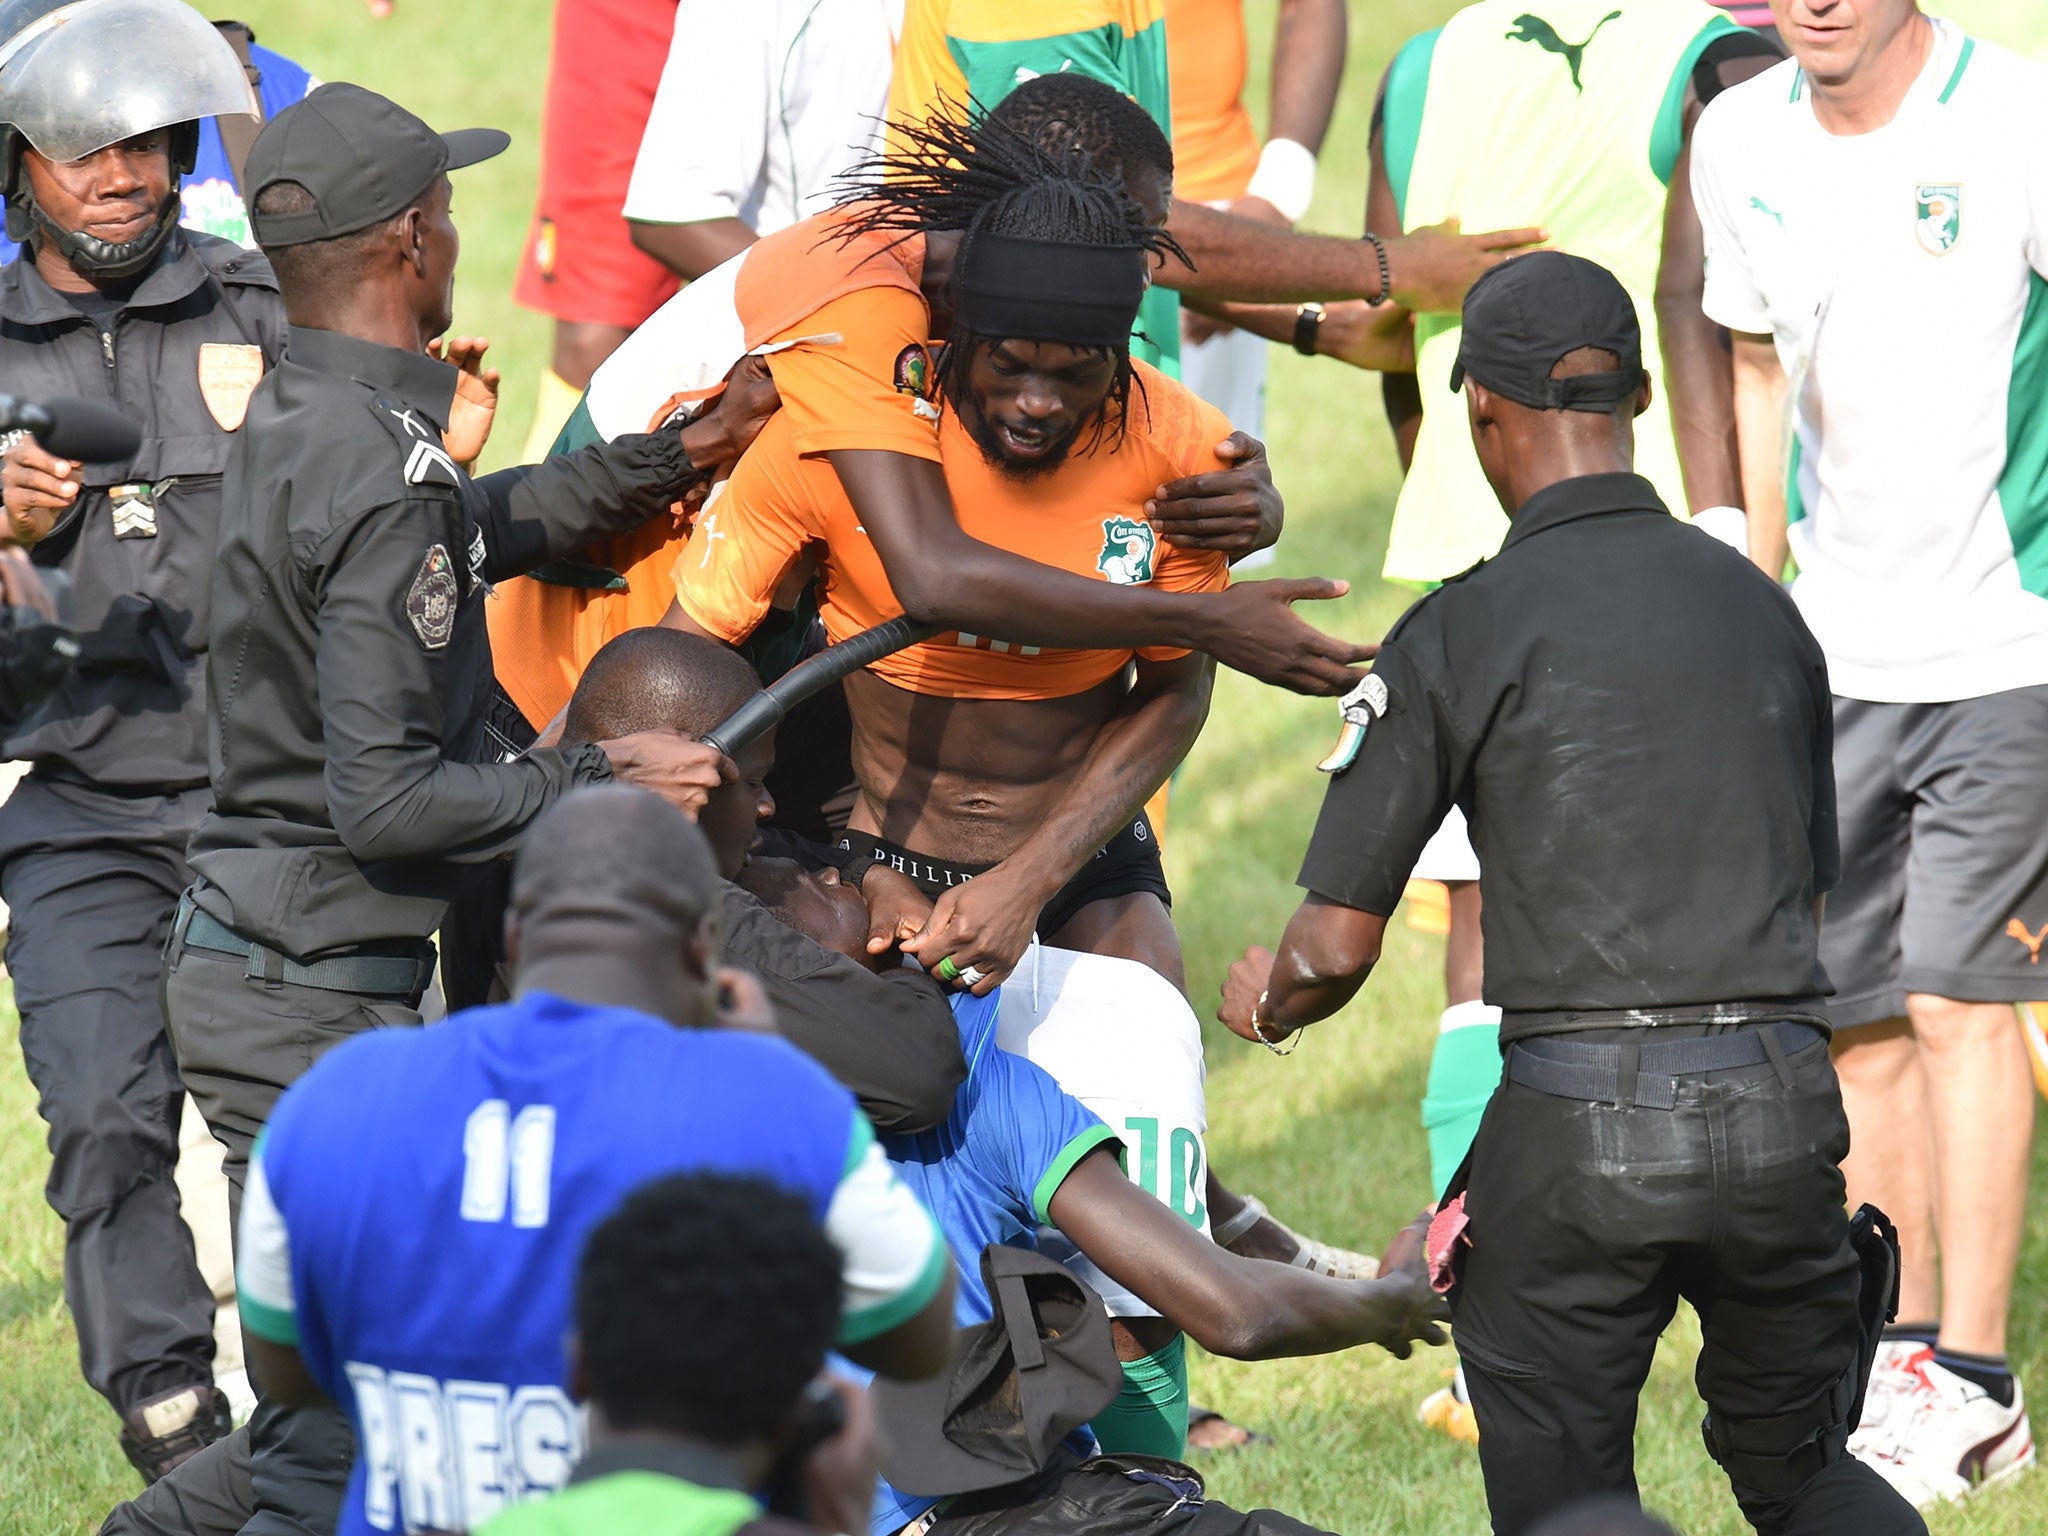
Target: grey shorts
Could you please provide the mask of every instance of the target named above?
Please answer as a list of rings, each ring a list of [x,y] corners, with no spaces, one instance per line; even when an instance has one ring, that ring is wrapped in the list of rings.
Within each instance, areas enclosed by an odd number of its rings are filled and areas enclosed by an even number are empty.
[[[1821,958],[1836,989],[1827,1011],[1836,1029],[1903,1016],[1910,991],[1966,1001],[2009,1002],[2048,1000],[2048,967],[2040,956],[2048,936],[2048,685],[1946,703],[1902,704],[1835,698],[1835,757],[1842,864],[1841,884],[1828,898],[1820,941]]]

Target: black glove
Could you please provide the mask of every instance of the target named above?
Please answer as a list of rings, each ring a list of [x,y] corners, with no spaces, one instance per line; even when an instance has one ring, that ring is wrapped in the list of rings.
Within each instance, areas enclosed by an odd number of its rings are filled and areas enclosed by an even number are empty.
[[[77,637],[68,629],[46,622],[33,609],[11,606],[0,607],[0,722],[10,726],[37,708],[63,679],[80,651]]]

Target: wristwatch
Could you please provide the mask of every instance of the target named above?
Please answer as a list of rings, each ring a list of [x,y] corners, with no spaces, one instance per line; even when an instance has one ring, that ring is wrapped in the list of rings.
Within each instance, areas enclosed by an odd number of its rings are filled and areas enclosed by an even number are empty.
[[[1321,302],[1309,301],[1297,305],[1292,345],[1295,351],[1305,356],[1317,356],[1317,341],[1325,313],[1325,307]]]

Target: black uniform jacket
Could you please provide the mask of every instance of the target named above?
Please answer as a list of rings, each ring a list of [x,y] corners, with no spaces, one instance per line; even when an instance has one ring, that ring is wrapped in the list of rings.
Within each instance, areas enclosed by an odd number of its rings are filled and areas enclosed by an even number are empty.
[[[210,658],[214,810],[193,836],[198,903],[244,936],[298,957],[433,933],[467,866],[508,853],[529,823],[571,784],[610,777],[601,749],[537,750],[515,761],[490,761],[482,730],[493,679],[484,609],[490,583],[634,527],[671,502],[694,477],[677,433],[639,435],[473,480],[441,445],[457,373],[425,356],[318,329],[291,328],[286,361],[257,390],[228,462],[213,594],[214,640]]]
[[[1532,496],[1515,515],[1501,553],[1419,601],[1391,632],[1375,664],[1362,749],[1331,785],[1299,878],[1306,889],[1355,910],[1391,914],[1420,850],[1454,802],[1466,810],[1482,873],[1486,1000],[1504,1008],[1503,1041],[1519,1034],[1517,1013],[1661,1009],[1750,1001],[1810,1003],[1829,987],[1818,958],[1813,899],[1838,879],[1831,702],[1824,657],[1787,594],[1739,554],[1667,514],[1650,483],[1630,474],[1599,474],[1563,481]]]
[[[31,553],[37,566],[62,568],[72,585],[70,624],[80,631],[89,655],[38,708],[10,728],[3,755],[34,760],[42,771],[128,791],[198,786],[208,779],[204,663],[208,641],[208,600],[224,470],[251,390],[282,356],[286,329],[282,302],[266,258],[223,239],[177,230],[106,330],[45,281],[25,253],[0,272],[0,391],[35,402],[66,395],[105,403],[141,429],[141,448],[128,460],[86,464],[79,502]]]

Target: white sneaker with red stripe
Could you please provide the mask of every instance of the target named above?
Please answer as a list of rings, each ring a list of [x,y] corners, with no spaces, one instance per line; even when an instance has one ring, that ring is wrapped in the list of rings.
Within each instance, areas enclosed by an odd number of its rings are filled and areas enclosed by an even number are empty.
[[[1858,1428],[1849,1439],[1847,1449],[1851,1455],[1864,1459],[1891,1446],[1899,1423],[1907,1416],[1914,1391],[1921,1379],[1910,1370],[1908,1363],[1917,1353],[1926,1352],[1929,1346],[1911,1339],[1885,1339],[1878,1345],[1867,1386]]]
[[[1917,1508],[1959,1499],[2015,1476],[2036,1462],[2023,1393],[2015,1379],[2013,1403],[2004,1406],[1977,1384],[1937,1364],[1932,1347],[1901,1341],[1883,1346],[1879,1364],[1888,1377],[1881,1389],[1873,1372],[1874,1405],[1867,1396],[1865,1417],[1850,1447]]]

